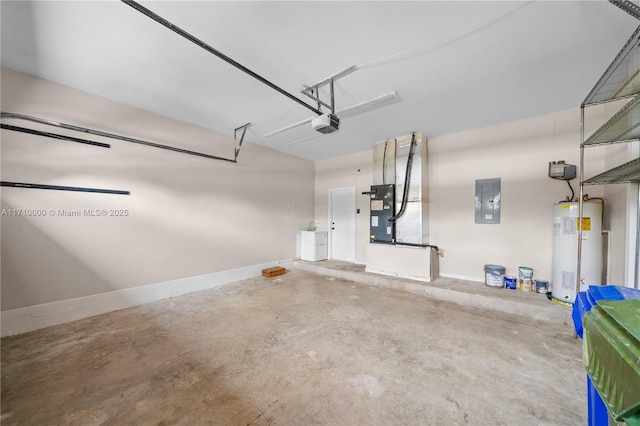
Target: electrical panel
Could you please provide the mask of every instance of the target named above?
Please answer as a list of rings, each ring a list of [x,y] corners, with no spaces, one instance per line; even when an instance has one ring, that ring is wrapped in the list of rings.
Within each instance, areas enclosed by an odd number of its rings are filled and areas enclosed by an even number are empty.
[[[395,242],[395,224],[389,222],[389,219],[395,215],[395,184],[386,184],[384,185],[375,185],[371,186],[370,197],[370,242],[377,242],[388,243]]]
[[[480,224],[500,224],[500,208],[501,186],[501,182],[500,178],[493,178],[491,179],[484,179],[476,180],[475,214],[475,223]]]

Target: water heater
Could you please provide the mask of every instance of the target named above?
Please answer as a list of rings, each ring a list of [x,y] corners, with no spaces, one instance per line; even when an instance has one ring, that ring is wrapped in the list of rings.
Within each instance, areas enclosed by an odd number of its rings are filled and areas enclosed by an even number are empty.
[[[554,205],[553,214],[554,218],[553,227],[553,266],[552,297],[560,302],[573,303],[576,296],[576,284],[579,219],[579,202],[559,202]],[[581,274],[580,281],[580,291],[586,290],[588,285],[602,285],[603,260],[602,239],[602,204],[595,201],[585,201],[583,205]]]

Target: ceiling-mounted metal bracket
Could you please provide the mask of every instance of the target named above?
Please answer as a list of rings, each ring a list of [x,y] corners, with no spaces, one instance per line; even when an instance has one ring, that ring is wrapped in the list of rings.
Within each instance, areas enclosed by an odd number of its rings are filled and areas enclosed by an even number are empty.
[[[640,20],[640,6],[634,2],[629,0],[609,0],[609,2],[613,4],[631,15],[636,18]]]
[[[335,108],[331,106],[334,105],[334,95],[333,86],[334,88],[333,80],[330,81],[330,99],[331,105],[321,100],[318,85],[310,86],[304,85],[305,89],[300,92],[313,99],[317,104],[317,108],[321,111],[323,106],[331,110],[332,114],[336,113],[334,112]]]
[[[234,141],[236,141],[237,145],[235,148],[234,153],[234,161],[238,162],[237,161],[238,156],[246,133],[246,130],[253,124],[249,122],[235,129],[234,130]],[[239,140],[238,141],[237,135],[240,130],[242,130],[242,132]]]
[[[357,65],[353,65],[326,78],[325,78],[314,84],[310,85],[303,84],[303,89],[301,93],[317,102],[318,110],[323,106],[331,111],[331,114],[335,115],[334,82],[338,79],[357,70]],[[330,98],[329,103],[323,101],[320,96],[320,89],[328,84],[330,93],[329,94]]]

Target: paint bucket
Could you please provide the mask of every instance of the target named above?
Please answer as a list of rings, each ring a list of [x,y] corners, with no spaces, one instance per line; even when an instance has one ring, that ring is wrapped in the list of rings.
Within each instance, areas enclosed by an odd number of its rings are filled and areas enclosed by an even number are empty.
[[[534,284],[532,288],[532,291],[534,288],[536,293],[546,294],[549,290],[549,285],[548,281],[542,280],[534,280]]]
[[[522,291],[528,292],[532,291],[532,285],[533,269],[529,267],[523,266],[519,266],[519,289]]]
[[[517,289],[518,284],[516,278],[512,276],[506,276],[504,280],[505,280],[505,286],[507,289],[511,289],[513,290]]]
[[[504,287],[504,281],[505,267],[498,265],[484,265],[485,279],[485,285],[492,287],[500,288]]]

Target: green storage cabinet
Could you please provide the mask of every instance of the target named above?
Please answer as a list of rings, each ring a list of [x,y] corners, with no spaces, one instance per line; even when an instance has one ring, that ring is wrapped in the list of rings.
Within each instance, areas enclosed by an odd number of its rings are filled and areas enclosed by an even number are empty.
[[[619,422],[625,422],[630,426],[640,426],[640,299],[618,301],[608,300],[598,301],[598,305],[584,315],[583,361],[586,370],[611,415]]]

